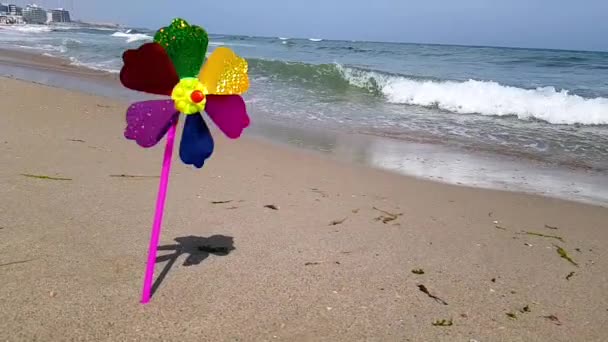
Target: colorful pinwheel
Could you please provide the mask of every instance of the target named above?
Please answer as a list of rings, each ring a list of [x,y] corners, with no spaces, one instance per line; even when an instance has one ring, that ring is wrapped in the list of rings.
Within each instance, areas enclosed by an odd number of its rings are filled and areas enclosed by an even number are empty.
[[[125,138],[135,140],[141,147],[150,147],[157,144],[178,119],[179,113],[186,114],[186,119],[180,145],[180,156],[183,162],[200,168],[213,152],[214,145],[212,137],[200,112],[205,111],[219,128],[230,138],[236,139],[249,124],[245,103],[240,95],[248,90],[247,62],[228,48],[220,47],[213,51],[202,68],[208,44],[208,36],[203,28],[189,25],[184,19],[175,19],[170,26],[159,30],[154,37],[154,42],[142,45],[139,49],[126,51],[123,56],[124,64],[120,74],[120,80],[125,87],[135,90],[160,95],[170,95],[172,100],[155,100],[138,102],[131,105],[127,112],[127,127],[125,131]]]
[[[204,110],[220,129],[230,138],[236,139],[250,123],[245,104],[240,95],[248,89],[247,62],[226,47],[219,47],[211,54],[202,68],[208,45],[208,35],[201,27],[189,25],[184,19],[173,19],[171,26],[160,29],[154,37],[154,42],[145,44],[135,50],[128,50],[123,54],[124,65],[120,74],[120,80],[125,87],[135,90],[160,95],[170,95],[172,100],[153,100],[134,103],[127,111],[127,126],[124,134],[127,139],[134,140],[142,147],[150,147],[156,144],[167,134],[167,139],[153,225],[149,247],[147,266],[145,275],[141,302],[145,304],[150,300],[156,255],[168,183],[176,127],[180,113],[186,114],[186,119],[180,145],[180,158],[185,163],[200,168],[213,152],[214,144],[209,130],[200,113]]]

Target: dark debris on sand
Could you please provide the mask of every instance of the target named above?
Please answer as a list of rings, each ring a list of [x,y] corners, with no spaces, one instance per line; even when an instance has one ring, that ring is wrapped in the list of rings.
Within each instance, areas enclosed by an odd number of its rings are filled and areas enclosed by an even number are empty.
[[[46,180],[65,181],[72,181],[72,179],[71,178],[55,177],[43,175],[24,174],[21,174],[22,176],[30,178],[42,179]]]
[[[391,213],[387,211],[373,207],[373,209],[382,213],[383,214],[375,218],[375,221],[380,221],[386,224],[393,221],[397,220],[399,217],[403,215],[403,213]]]
[[[231,200],[223,200],[219,201],[211,201],[211,204],[215,204],[213,205],[220,204],[225,204],[230,203],[233,201]]]
[[[438,326],[445,327],[452,326],[453,324],[453,320],[451,319],[447,320],[443,319],[441,320],[437,320],[432,323],[433,326]]]
[[[448,303],[442,299],[430,293],[430,292],[426,287],[425,285],[421,284],[419,285],[418,286],[419,290],[424,293],[428,296],[433,299],[439,303],[444,305],[448,305]]]
[[[544,318],[559,326],[562,325],[562,324],[558,317],[554,315],[549,315],[545,316],[541,316]]]
[[[339,225],[343,223],[348,219],[346,218],[339,220],[334,220],[329,223],[330,227],[331,226]]]

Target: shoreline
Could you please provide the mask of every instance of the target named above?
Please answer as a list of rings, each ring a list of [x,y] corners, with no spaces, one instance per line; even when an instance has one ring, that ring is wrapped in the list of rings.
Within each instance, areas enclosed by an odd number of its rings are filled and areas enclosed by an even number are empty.
[[[451,147],[435,143],[410,141],[366,132],[343,132],[313,126],[297,127],[285,122],[277,122],[264,117],[263,113],[253,112],[254,122],[248,134],[273,142],[323,153],[337,159],[382,169],[403,175],[457,185],[529,193],[599,205],[608,206],[608,186],[604,180],[608,176],[605,172],[590,170],[577,165],[556,165],[543,161],[531,159],[521,155],[512,155]],[[119,84],[117,74],[75,66],[60,58],[39,55],[21,51],[0,49],[0,75],[71,90],[103,96],[128,102],[155,97],[125,89]]]
[[[388,341],[603,341],[607,335],[608,275],[608,208],[520,193],[480,189],[423,180],[352,163],[306,149],[297,149],[248,136],[233,142],[212,127],[217,150],[202,171],[185,166],[174,156],[156,273],[160,284],[149,305],[141,307],[139,297],[163,151],[163,144],[146,150],[123,138],[125,102],[27,82],[0,78],[0,89],[4,106],[0,145],[0,195],[7,200],[0,202],[0,302],[0,340],[152,341],[194,339],[198,340],[349,341],[379,340]],[[226,254],[200,251],[205,246],[228,248]],[[27,177],[23,174],[71,179],[58,180]],[[558,246],[564,250],[574,263],[560,257]],[[451,327],[434,325],[441,320],[453,322]]]

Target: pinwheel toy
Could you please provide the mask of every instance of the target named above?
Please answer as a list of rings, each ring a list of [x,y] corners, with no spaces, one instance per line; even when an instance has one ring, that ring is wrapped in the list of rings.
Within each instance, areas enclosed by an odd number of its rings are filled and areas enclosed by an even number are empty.
[[[144,44],[136,50],[127,50],[123,55],[124,65],[120,73],[120,81],[127,88],[152,94],[170,96],[170,99],[142,101],[132,104],[128,109],[126,115],[127,126],[124,134],[127,139],[134,140],[142,147],[153,147],[166,135],[166,144],[150,244],[142,296],[142,303],[146,304],[150,300],[155,261],[166,195],[176,129],[180,113],[186,116],[179,151],[180,158],[186,164],[201,168],[206,160],[211,156],[214,146],[213,138],[201,114],[204,110],[222,132],[230,138],[236,139],[250,123],[245,104],[241,96],[249,87],[247,62],[227,47],[216,48],[203,65],[208,45],[208,36],[203,28],[188,24],[184,19],[173,19],[172,25],[160,29],[155,35],[153,42]]]

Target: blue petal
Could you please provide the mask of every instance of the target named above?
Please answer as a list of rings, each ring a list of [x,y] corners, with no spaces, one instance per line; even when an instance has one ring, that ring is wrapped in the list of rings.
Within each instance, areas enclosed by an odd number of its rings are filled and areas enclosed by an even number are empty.
[[[187,114],[180,145],[180,159],[186,164],[201,168],[204,164],[205,160],[209,158],[213,152],[214,146],[213,139],[207,126],[199,112],[195,114],[188,115]]]

